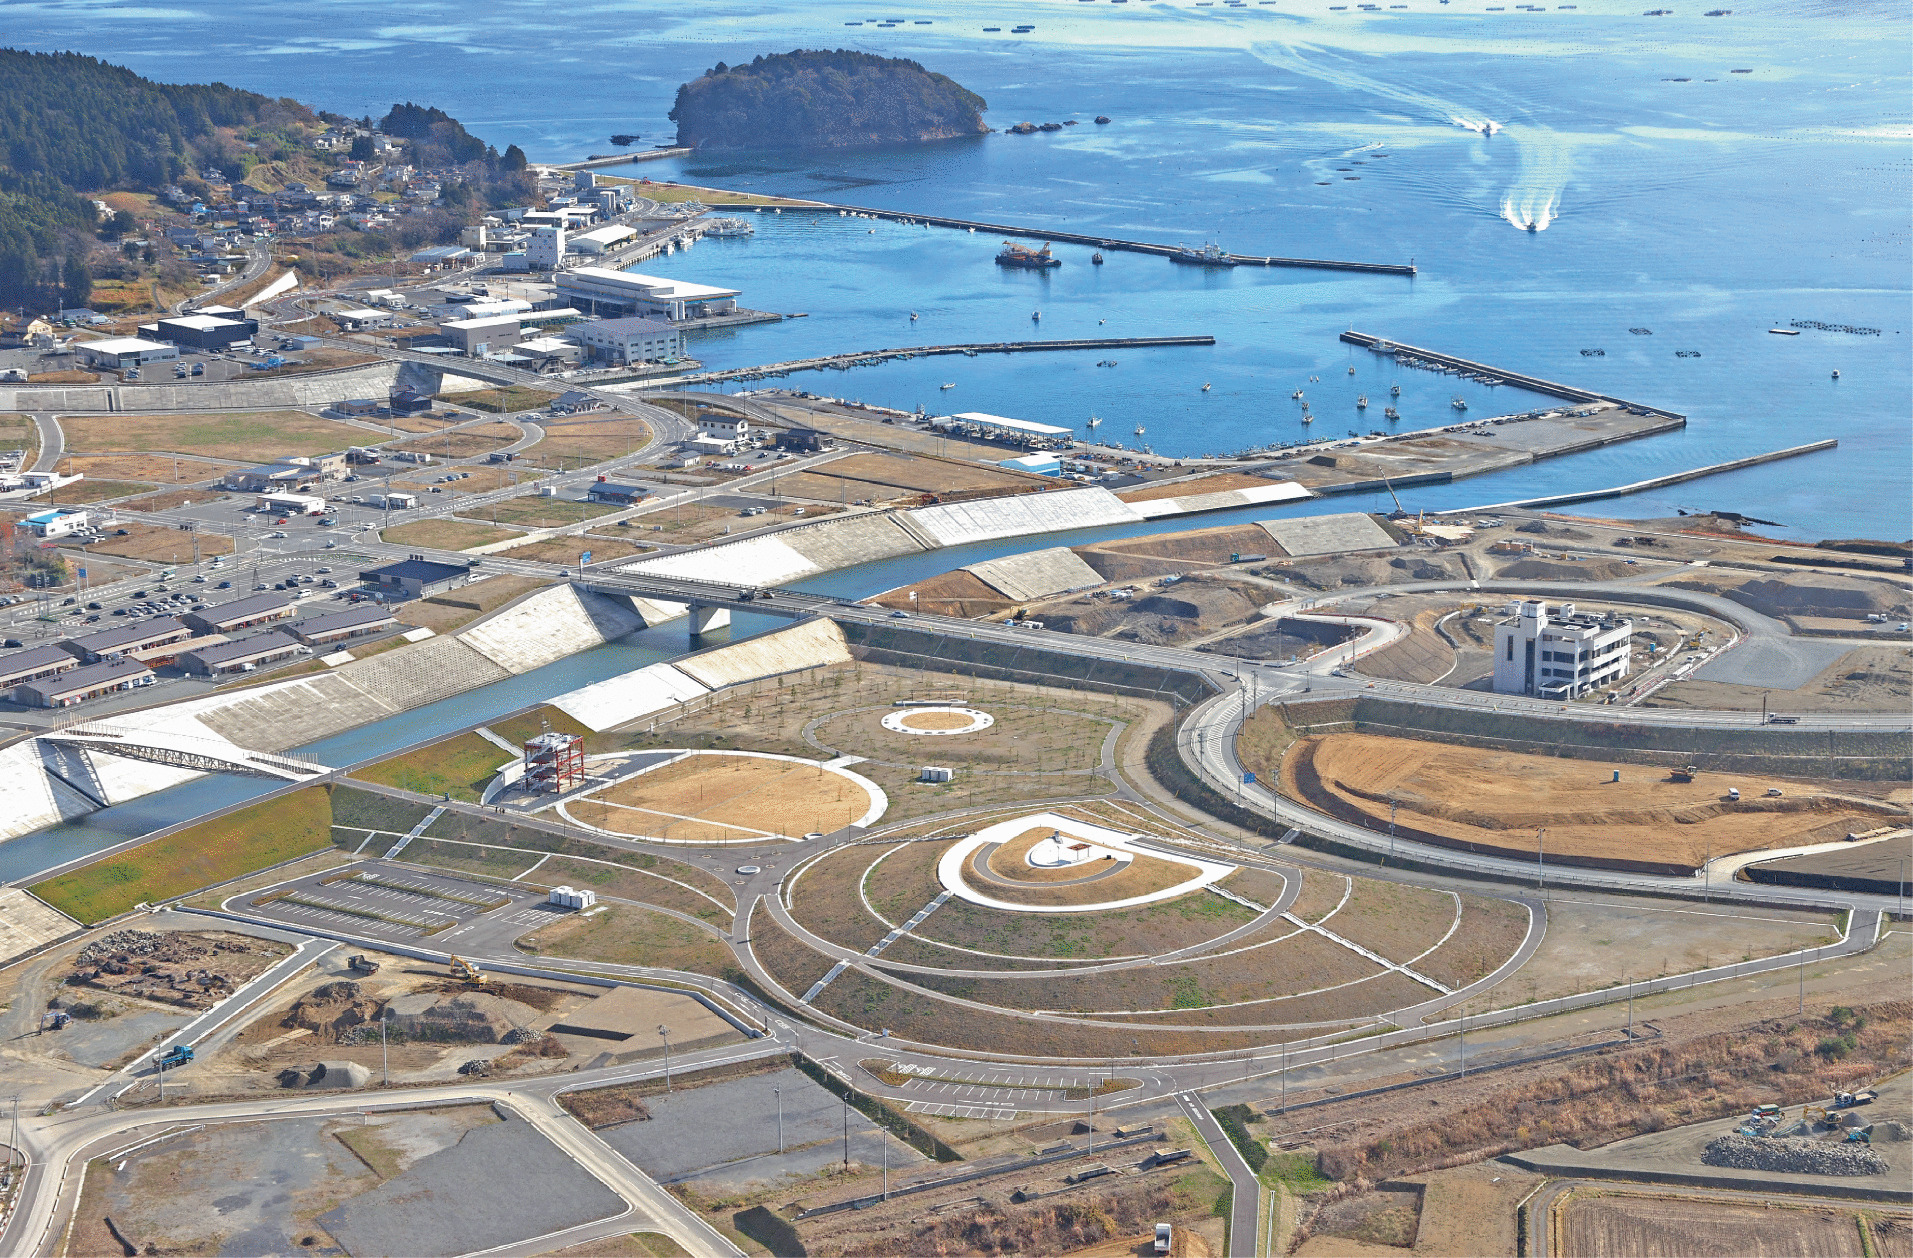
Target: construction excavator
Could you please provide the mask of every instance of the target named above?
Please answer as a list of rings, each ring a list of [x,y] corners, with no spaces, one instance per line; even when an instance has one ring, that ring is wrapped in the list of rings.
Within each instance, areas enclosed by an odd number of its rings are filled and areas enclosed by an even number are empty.
[[[449,958],[449,966],[451,977],[476,986],[485,986],[489,980],[477,965],[452,954]]]

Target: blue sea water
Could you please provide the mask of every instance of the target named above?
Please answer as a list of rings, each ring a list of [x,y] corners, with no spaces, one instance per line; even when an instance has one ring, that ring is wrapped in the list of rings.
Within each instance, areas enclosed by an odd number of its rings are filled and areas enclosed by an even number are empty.
[[[796,387],[929,410],[980,410],[1073,425],[1099,415],[1101,437],[1188,455],[1379,428],[1389,384],[1401,383],[1402,429],[1452,422],[1456,392],[1477,416],[1527,408],[1539,399],[1394,368],[1335,340],[1351,327],[1687,413],[1687,430],[1419,494],[1418,505],[1445,506],[1612,485],[1830,436],[1839,449],[1582,509],[1630,517],[1717,506],[1783,522],[1786,537],[1908,536],[1913,484],[1908,425],[1913,414],[1913,171],[1907,6],[1759,1],[1712,19],[1697,6],[1657,18],[1616,0],[1529,12],[1473,0],[1337,13],[1323,0],[1203,7],[1191,1],[984,0],[875,9],[861,3],[604,3],[560,9],[527,0],[389,7],[357,0],[197,0],[179,5],[17,0],[0,4],[11,44],[89,52],[168,81],[217,79],[359,116],[407,98],[443,106],[497,146],[518,142],[539,161],[608,153],[613,130],[663,141],[675,86],[713,64],[796,47],[843,46],[915,58],[985,96],[992,125],[1077,119],[1064,131],[858,153],[697,155],[614,172],[1166,242],[1218,239],[1235,252],[1417,263],[1415,279],[1310,271],[1202,271],[1115,252],[1097,269],[1075,248],[1047,275],[999,271],[993,238],[831,217],[759,215],[754,239],[706,242],[643,269],[741,288],[746,304],[810,317],[698,337],[693,351],[713,366],[746,365],[845,349],[1074,335],[1214,334],[1214,348],[920,360],[791,380]],[[1768,333],[1796,319],[1880,329],[1881,335]],[[1305,432],[1289,393],[1304,387],[1318,420]]]

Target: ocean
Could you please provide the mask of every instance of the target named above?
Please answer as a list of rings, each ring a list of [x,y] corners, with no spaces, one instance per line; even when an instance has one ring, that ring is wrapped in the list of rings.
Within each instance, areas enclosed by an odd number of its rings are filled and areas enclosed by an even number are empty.
[[[1248,5],[1034,0],[873,8],[862,3],[605,4],[562,10],[524,0],[389,7],[350,0],[197,0],[178,6],[27,0],[0,4],[14,46],[88,52],[162,80],[223,81],[358,116],[406,99],[442,106],[487,140],[553,162],[610,152],[613,131],[668,141],[674,88],[714,64],[797,47],[847,47],[916,59],[986,97],[991,125],[1076,121],[1062,131],[852,153],[697,155],[608,171],[1170,243],[1215,241],[1238,253],[1416,263],[1418,276],[1180,267],[1158,258],[1058,247],[1063,266],[1043,274],[994,267],[995,238],[833,216],[754,214],[754,238],[707,241],[641,269],[739,288],[745,305],[809,317],[693,337],[692,352],[712,366],[741,366],[842,350],[974,340],[1210,333],[1214,348],[927,359],[789,378],[785,385],[931,412],[973,409],[1080,427],[1097,416],[1099,437],[1178,456],[1453,421],[1457,393],[1473,417],[1529,409],[1544,399],[1403,370],[1336,341],[1349,327],[1685,413],[1686,430],[1412,495],[1409,506],[1443,507],[1614,485],[1832,436],[1839,449],[1576,509],[1631,519],[1718,507],[1779,522],[1778,537],[1909,536],[1913,402],[1913,130],[1905,5],[1761,3],[1710,18],[1698,6],[1655,17],[1613,0],[1539,7],[1425,0],[1365,12],[1310,0]],[[1294,389],[1305,390],[1317,422],[1302,427]],[[1400,423],[1380,417],[1398,383]]]

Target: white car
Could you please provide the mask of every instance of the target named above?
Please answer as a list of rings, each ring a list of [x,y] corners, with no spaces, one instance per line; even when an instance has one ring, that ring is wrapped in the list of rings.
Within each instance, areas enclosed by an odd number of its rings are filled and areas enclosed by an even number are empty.
[[[284,539],[288,537],[287,533],[283,531],[274,531],[267,535],[272,539]]]

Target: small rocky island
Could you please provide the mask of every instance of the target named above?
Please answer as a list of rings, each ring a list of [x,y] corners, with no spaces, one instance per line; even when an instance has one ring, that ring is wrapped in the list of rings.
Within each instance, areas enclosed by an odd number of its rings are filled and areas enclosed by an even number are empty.
[[[730,67],[721,62],[704,76],[680,86],[670,118],[678,124],[677,143],[682,146],[731,149],[834,149],[920,143],[980,134],[989,130],[980,117],[987,106],[983,98],[912,60],[886,58],[855,51],[797,50]]]

